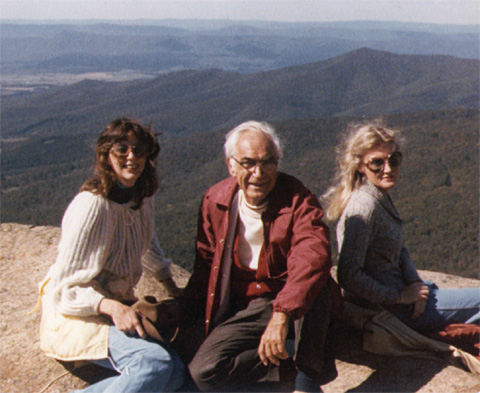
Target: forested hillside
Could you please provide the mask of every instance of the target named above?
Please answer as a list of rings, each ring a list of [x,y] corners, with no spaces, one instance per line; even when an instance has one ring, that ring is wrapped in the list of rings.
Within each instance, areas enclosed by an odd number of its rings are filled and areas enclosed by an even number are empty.
[[[386,126],[402,129],[407,141],[401,182],[392,195],[405,222],[408,243],[412,257],[419,268],[452,273],[467,277],[478,277],[479,178],[478,139],[479,114],[477,110],[457,110],[383,116]],[[11,141],[3,144],[2,157],[2,185],[2,221],[41,225],[59,225],[64,209],[89,173],[93,152],[94,136],[67,136],[46,138],[30,138],[28,143]],[[222,152],[223,137],[227,129],[212,130],[179,138],[166,134],[161,137],[162,151],[158,165],[162,186],[156,200],[156,222],[159,239],[166,252],[181,266],[190,269],[192,265],[197,210],[203,193],[210,186],[227,175]],[[333,174],[334,152],[340,134],[350,122],[362,121],[366,118],[337,117],[302,119],[274,122],[285,142],[285,158],[281,169],[297,176],[319,196],[326,190]],[[332,226],[333,243],[335,248],[334,230]]]

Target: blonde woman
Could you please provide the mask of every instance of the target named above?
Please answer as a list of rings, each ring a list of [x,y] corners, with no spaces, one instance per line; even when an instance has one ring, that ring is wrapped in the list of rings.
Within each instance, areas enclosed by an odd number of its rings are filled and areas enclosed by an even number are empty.
[[[480,289],[438,289],[435,284],[422,281],[404,246],[404,234],[402,221],[389,195],[389,190],[398,184],[403,156],[400,148],[401,140],[397,132],[372,123],[355,128],[345,139],[338,152],[336,177],[333,185],[323,198],[326,203],[326,217],[331,221],[337,221],[337,237],[339,250],[338,267],[338,279],[340,286],[344,288],[346,298],[363,306],[380,305],[387,309],[409,326],[418,331],[439,330],[451,323],[479,323],[480,315]]]

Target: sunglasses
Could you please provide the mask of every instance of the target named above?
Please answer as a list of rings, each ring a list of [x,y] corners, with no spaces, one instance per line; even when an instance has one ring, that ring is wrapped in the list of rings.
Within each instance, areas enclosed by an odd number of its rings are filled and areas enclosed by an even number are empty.
[[[144,144],[140,144],[130,145],[126,143],[117,143],[112,146],[110,150],[115,156],[125,158],[131,151],[135,157],[140,158],[145,157],[148,153],[148,147]]]
[[[388,163],[391,168],[395,168],[399,167],[402,163],[403,159],[403,154],[399,151],[395,151],[390,155],[386,158],[375,158],[369,161],[366,165],[369,170],[374,173],[378,173],[384,170],[385,164],[388,160]]]

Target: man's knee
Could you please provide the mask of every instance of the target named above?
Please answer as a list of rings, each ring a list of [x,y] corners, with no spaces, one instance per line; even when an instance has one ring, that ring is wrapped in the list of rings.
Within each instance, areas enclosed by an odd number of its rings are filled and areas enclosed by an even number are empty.
[[[204,391],[215,391],[214,387],[216,383],[217,378],[216,377],[217,369],[216,365],[206,361],[202,356],[195,356],[189,364],[188,367],[189,372],[192,379],[195,383],[199,390]]]

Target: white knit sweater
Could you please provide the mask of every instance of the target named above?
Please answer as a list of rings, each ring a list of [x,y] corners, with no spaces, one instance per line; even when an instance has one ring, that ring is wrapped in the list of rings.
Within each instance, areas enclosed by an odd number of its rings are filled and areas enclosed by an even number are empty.
[[[85,316],[98,314],[99,303],[105,297],[121,299],[130,297],[142,274],[142,265],[160,281],[171,276],[170,267],[171,261],[165,258],[155,235],[153,217],[153,197],[145,198],[140,209],[132,210],[129,204],[119,204],[108,199],[88,192],[81,192],[74,199],[66,210],[62,223],[62,233],[55,264],[51,267],[47,275],[50,279],[54,306],[57,311],[65,315]]]

